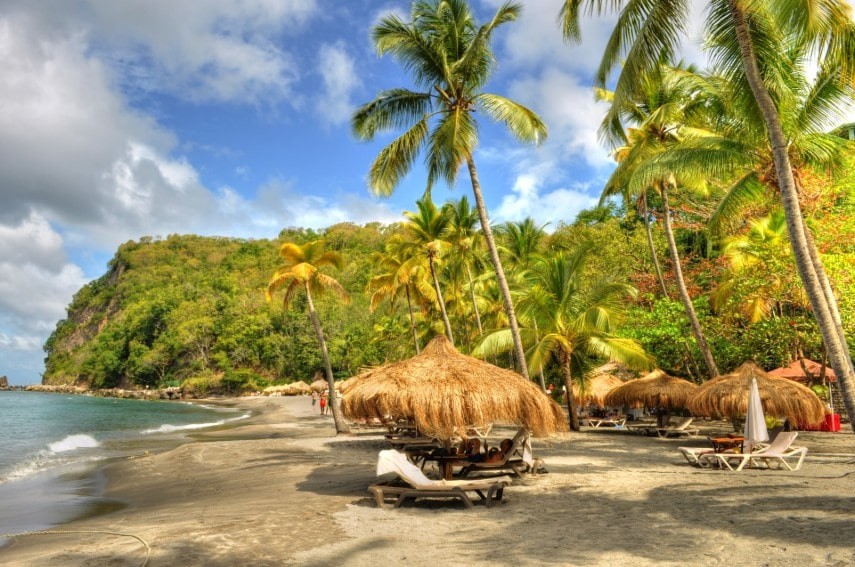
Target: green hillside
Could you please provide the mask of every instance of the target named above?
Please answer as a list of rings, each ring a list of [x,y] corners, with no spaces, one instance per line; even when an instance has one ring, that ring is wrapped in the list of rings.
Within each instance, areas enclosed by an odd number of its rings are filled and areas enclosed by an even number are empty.
[[[396,238],[410,239],[403,224],[391,226],[339,224],[320,231],[286,228],[275,241],[173,235],[163,239],[147,238],[122,244],[103,276],[80,289],[48,342],[44,384],[82,384],[93,388],[185,386],[202,391],[242,392],[274,384],[309,379],[324,366],[302,296],[286,312],[279,296],[267,304],[263,293],[279,261],[277,249],[284,242],[304,243],[320,238],[346,259],[342,272],[330,272],[352,296],[349,306],[325,297],[317,302],[335,374],[344,379],[363,368],[415,354],[405,297],[399,292],[391,305],[386,296],[372,313],[370,279],[385,272],[377,258],[385,257]],[[726,371],[751,358],[769,369],[786,363],[798,352],[819,360],[823,356],[820,338],[805,303],[785,242],[757,268],[734,275],[723,252],[724,238],[713,238],[703,222],[710,212],[710,200],[674,199],[675,223],[687,284],[721,370]],[[531,285],[523,269],[526,262],[576,250],[585,242],[593,246],[585,269],[586,279],[630,283],[639,293],[624,301],[627,310],[614,330],[619,336],[636,339],[667,372],[697,380],[705,378],[704,365],[675,292],[664,238],[655,223],[653,233],[670,298],[664,297],[654,274],[644,228],[638,213],[611,206],[583,212],[573,225],[561,225],[539,236],[529,260],[514,252],[513,232],[498,226],[506,267],[516,296],[521,298]],[[438,269],[443,294],[459,350],[470,353],[485,335],[505,324],[492,270],[480,244],[461,252],[450,232],[441,248]],[[818,178],[810,182],[816,198],[809,217],[838,295],[848,337],[855,337],[855,282],[852,275],[855,253],[853,177],[852,171],[832,185]],[[444,329],[435,300],[423,296],[414,303],[418,339],[421,345]],[[753,322],[745,309],[759,292],[773,309]],[[548,381],[561,382],[558,365],[548,361],[544,369]],[[490,354],[489,360],[508,367],[513,363],[507,351]],[[723,283],[735,281],[725,302],[721,301]],[[483,336],[475,325],[474,305],[484,326]],[[732,232],[746,235],[750,225],[746,222]],[[464,267],[475,270],[471,287]],[[591,356],[590,365],[604,362]]]

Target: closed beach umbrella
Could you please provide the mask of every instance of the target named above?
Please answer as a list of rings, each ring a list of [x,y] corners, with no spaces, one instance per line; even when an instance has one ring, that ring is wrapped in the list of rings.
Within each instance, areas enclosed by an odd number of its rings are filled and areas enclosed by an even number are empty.
[[[825,414],[823,404],[813,391],[799,383],[785,378],[769,375],[753,362],[746,362],[730,374],[719,376],[704,383],[689,402],[689,409],[695,414],[718,418],[741,418],[747,414],[751,381],[756,378],[759,394],[765,413],[780,418],[786,418],[797,426],[809,426],[821,422]]]
[[[748,408],[743,433],[745,440],[745,452],[751,452],[754,446],[758,444],[769,440],[769,436],[765,421],[765,418],[756,378],[752,378],[749,393],[749,397]]]
[[[560,407],[536,385],[516,373],[459,353],[444,336],[438,335],[419,354],[409,359],[375,368],[354,377],[348,383],[342,405],[344,415],[350,419],[411,419],[422,434],[444,440],[456,437],[467,437],[470,429],[496,424],[513,425],[524,428],[535,436],[544,436],[568,430],[566,420]]]
[[[603,400],[607,406],[620,406],[656,408],[659,425],[663,426],[667,423],[669,415],[673,410],[686,408],[689,400],[694,394],[698,387],[689,381],[667,375],[664,371],[657,369],[642,378],[631,380],[610,391]]]

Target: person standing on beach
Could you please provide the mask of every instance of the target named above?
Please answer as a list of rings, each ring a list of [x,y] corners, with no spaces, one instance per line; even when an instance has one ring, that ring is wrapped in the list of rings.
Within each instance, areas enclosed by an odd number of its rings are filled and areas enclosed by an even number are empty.
[[[320,397],[320,413],[321,415],[325,415],[326,413],[327,397],[326,393],[322,393]]]
[[[313,391],[311,396],[312,400],[312,406],[313,410],[316,404],[317,404],[319,399],[319,395],[317,391]]]

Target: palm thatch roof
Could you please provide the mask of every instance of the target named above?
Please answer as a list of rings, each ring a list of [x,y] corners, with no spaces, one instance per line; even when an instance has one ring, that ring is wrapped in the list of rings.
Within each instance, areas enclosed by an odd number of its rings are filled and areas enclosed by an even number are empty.
[[[643,377],[629,381],[610,391],[604,398],[604,403],[608,406],[621,406],[658,408],[670,410],[687,407],[688,400],[694,394],[698,387],[694,384],[685,380],[667,375],[664,371],[657,369]]]
[[[311,387],[306,383],[301,381],[297,381],[290,384],[288,386],[289,391],[296,393],[308,393],[312,391]]]
[[[623,380],[614,375],[606,373],[598,373],[589,378],[584,385],[574,381],[573,388],[573,395],[577,405],[582,406],[592,404],[601,408],[606,407],[604,399],[607,394],[619,386],[624,384]]]
[[[816,394],[804,385],[788,379],[768,374],[753,362],[746,362],[731,373],[717,377],[704,383],[690,401],[690,410],[697,415],[737,418],[746,416],[747,411],[750,385],[752,378],[756,378],[765,415],[785,418],[799,426],[813,425],[822,421],[824,414],[824,406]]]
[[[467,437],[469,429],[493,424],[505,424],[523,427],[535,436],[544,436],[568,430],[566,420],[561,408],[537,386],[516,373],[459,353],[444,336],[438,335],[419,354],[409,359],[372,369],[349,380],[342,402],[343,414],[350,419],[388,418],[412,420],[421,434],[445,440],[455,437]]]
[[[320,392],[328,390],[329,386],[326,380],[314,380],[309,386],[312,391],[316,391]]]

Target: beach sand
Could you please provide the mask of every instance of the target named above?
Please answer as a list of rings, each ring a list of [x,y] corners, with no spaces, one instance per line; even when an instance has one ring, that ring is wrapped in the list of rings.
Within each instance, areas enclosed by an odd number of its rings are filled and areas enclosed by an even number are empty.
[[[241,426],[197,435],[197,440],[163,454],[133,457],[108,467],[107,497],[125,504],[120,510],[60,525],[56,534],[21,536],[0,552],[0,564],[35,566],[140,566],[147,558],[150,566],[211,567],[299,565],[327,566],[546,565],[789,565],[855,566],[855,437],[850,433],[801,432],[796,443],[810,449],[801,471],[746,470],[739,473],[696,469],[678,454],[677,446],[707,444],[705,437],[687,440],[649,438],[610,430],[589,430],[559,441],[534,440],[535,456],[543,458],[549,472],[514,481],[501,503],[490,509],[480,505],[468,511],[457,501],[420,501],[400,509],[378,508],[366,489],[373,481],[377,452],[385,447],[381,435],[366,433],[335,437],[331,417],[313,414],[309,398],[243,398],[223,402],[260,412]],[[723,422],[702,422],[703,433],[727,431]]]

